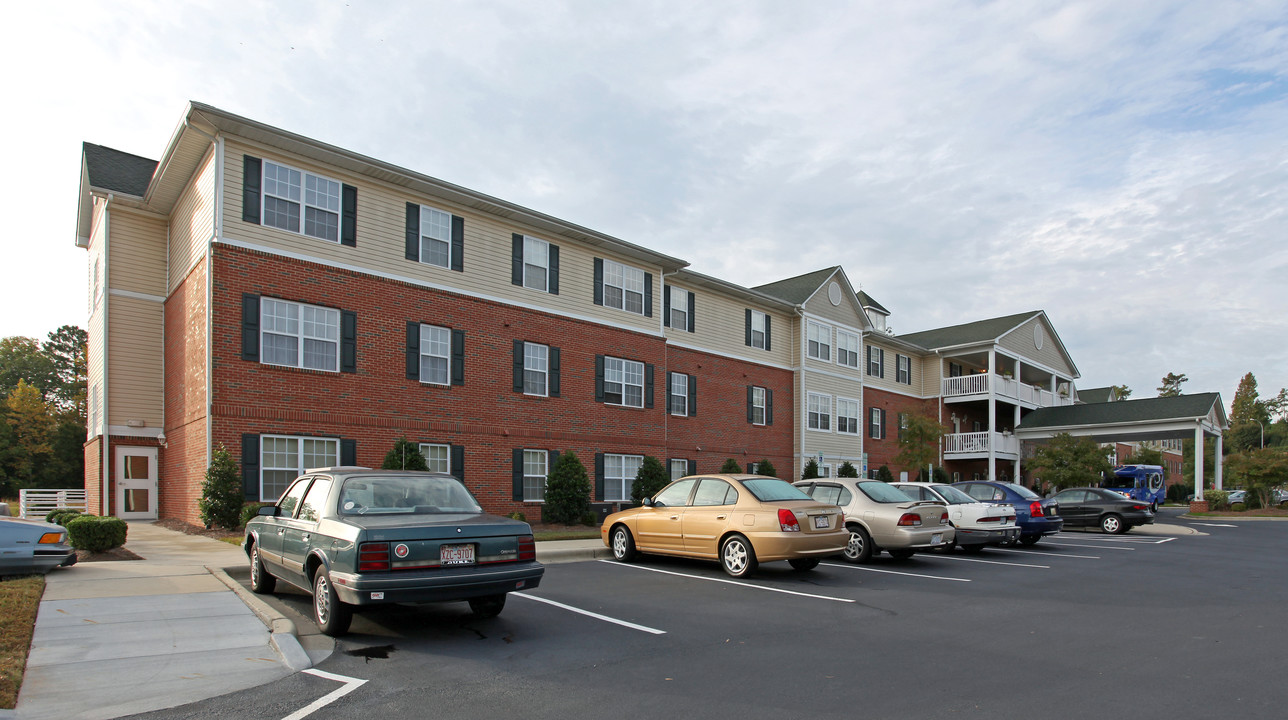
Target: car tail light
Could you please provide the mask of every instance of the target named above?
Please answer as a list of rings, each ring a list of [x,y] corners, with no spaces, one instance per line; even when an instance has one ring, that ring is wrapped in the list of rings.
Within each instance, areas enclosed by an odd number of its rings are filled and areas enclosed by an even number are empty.
[[[978,522],[982,523],[995,522],[1002,522],[1004,517],[996,516],[980,517]]]
[[[913,513],[904,513],[898,521],[898,526],[921,526],[922,522],[920,515]]]
[[[362,572],[390,570],[390,564],[389,544],[384,542],[376,543],[363,543],[359,545],[358,556],[358,571]]]
[[[781,531],[786,532],[799,532],[801,529],[798,521],[795,515],[791,510],[784,508],[780,508],[777,513]]]
[[[940,521],[940,525],[945,525],[949,524],[949,517],[946,511],[941,514]]]
[[[1132,509],[1138,511],[1142,511],[1147,509],[1150,506],[1137,504],[1132,506]]]
[[[518,538],[517,557],[518,561],[531,560],[536,560],[535,545],[533,536],[523,536]]]
[[[1042,517],[1045,515],[1040,501],[1033,501],[1030,505],[1030,513],[1031,517]]]
[[[42,535],[38,543],[39,544],[57,544],[63,542],[64,534],[60,532],[47,532]]]

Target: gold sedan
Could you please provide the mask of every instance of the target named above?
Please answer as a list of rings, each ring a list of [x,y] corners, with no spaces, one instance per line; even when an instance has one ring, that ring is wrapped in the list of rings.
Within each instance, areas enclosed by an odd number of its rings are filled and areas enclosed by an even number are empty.
[[[811,570],[819,564],[819,558],[841,552],[849,540],[840,507],[817,501],[782,479],[750,475],[702,475],[677,479],[638,507],[610,514],[600,528],[603,540],[618,561],[630,562],[639,552],[717,560],[731,577],[744,577],[755,570],[759,562],[786,560],[797,570]]]

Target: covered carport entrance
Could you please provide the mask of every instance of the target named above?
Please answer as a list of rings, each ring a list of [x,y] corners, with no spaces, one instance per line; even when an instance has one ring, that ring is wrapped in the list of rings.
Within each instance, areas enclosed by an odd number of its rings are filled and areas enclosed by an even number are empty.
[[[1222,472],[1223,432],[1229,425],[1219,392],[1188,395],[1040,408],[1026,415],[1015,429],[1015,435],[1021,441],[1042,441],[1063,433],[1080,437],[1089,437],[1100,443],[1172,439],[1193,439],[1195,443],[1195,510],[1206,510],[1203,489],[1205,485],[1203,442],[1206,437],[1216,437],[1213,476],[1215,489],[1222,489]],[[1016,476],[1019,476],[1019,461],[1016,461]]]

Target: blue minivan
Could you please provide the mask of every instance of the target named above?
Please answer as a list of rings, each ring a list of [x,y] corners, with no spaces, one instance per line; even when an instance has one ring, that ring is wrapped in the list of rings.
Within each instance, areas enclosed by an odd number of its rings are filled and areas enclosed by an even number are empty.
[[[1044,536],[1056,534],[1062,529],[1063,519],[1058,516],[1058,504],[1052,499],[1044,500],[1028,488],[1015,483],[992,481],[964,481],[953,484],[975,500],[987,503],[1005,503],[1013,505],[1016,511],[1016,521],[1020,529],[1019,542],[1024,545],[1033,545]]]

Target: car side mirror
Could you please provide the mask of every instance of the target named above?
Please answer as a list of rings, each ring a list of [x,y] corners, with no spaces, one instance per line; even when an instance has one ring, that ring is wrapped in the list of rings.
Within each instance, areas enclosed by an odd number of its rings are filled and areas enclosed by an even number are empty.
[[[276,505],[262,506],[257,512],[257,516],[267,516],[276,517],[280,516],[280,508]]]
[[[653,507],[654,505],[652,498],[646,497],[641,501],[641,505],[645,507]]]

